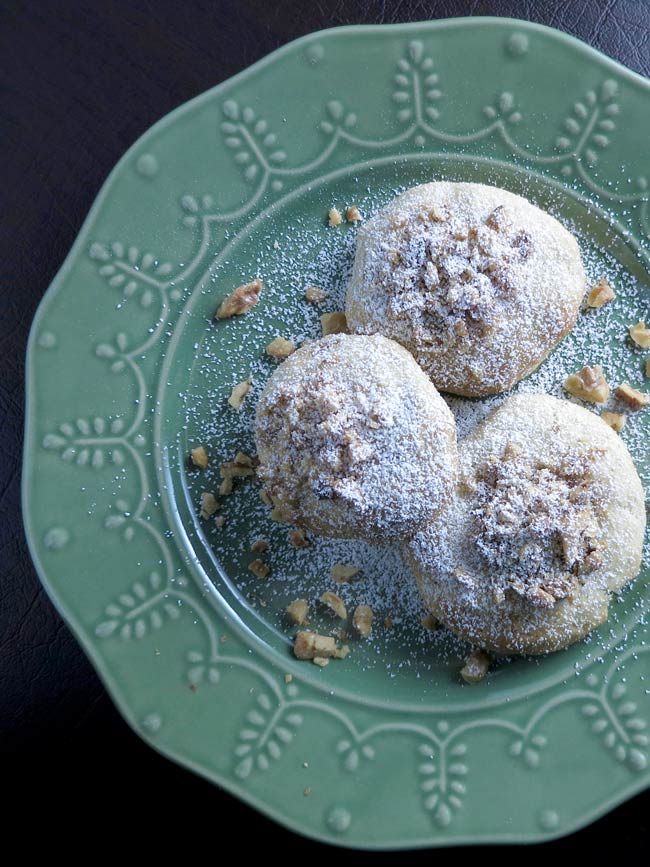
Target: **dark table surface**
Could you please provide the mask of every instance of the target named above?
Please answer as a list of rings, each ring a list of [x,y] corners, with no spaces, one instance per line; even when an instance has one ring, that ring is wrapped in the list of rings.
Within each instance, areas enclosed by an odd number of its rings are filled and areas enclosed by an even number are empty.
[[[91,850],[122,857],[141,852],[153,857],[189,851],[204,840],[218,858],[220,833],[240,822],[249,829],[242,854],[253,857],[274,852],[300,857],[328,853],[322,845],[297,838],[213,786],[157,755],[134,735],[118,715],[88,661],[40,587],[26,548],[21,524],[19,483],[22,442],[24,353],[29,326],[40,299],[64,259],[101,184],[124,150],[159,118],[178,105],[227,78],[293,38],[324,27],[358,23],[400,22],[468,15],[504,15],[537,21],[568,31],[640,73],[650,75],[650,6],[643,0],[502,0],[461,2],[424,0],[205,0],[184,3],[177,0],[71,0],[28,2],[0,0],[0,241],[2,269],[0,292],[0,749],[5,805],[2,812],[3,839],[18,832],[25,851],[74,853]],[[575,835],[541,846],[544,855],[564,854],[598,859],[613,847],[625,856],[648,852],[650,795],[648,790]],[[521,856],[521,847],[497,848],[498,857]],[[432,856],[446,860],[462,853],[452,850]],[[395,856],[359,853],[355,858],[386,858]],[[412,859],[431,858],[430,852],[409,855]]]

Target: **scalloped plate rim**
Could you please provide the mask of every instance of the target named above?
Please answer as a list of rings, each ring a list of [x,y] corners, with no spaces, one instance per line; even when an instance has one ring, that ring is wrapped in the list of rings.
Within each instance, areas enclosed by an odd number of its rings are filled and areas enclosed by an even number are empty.
[[[31,324],[26,351],[25,378],[25,416],[21,473],[21,504],[27,546],[40,581],[53,605],[73,634],[123,718],[135,734],[158,753],[215,784],[286,828],[309,838],[340,847],[361,850],[396,850],[404,847],[404,841],[397,839],[376,844],[373,840],[343,839],[305,826],[261,799],[231,778],[209,770],[169,747],[161,745],[139,725],[117,679],[109,671],[104,658],[93,643],[84,636],[81,624],[59,599],[36,550],[36,533],[32,526],[28,485],[32,469],[26,447],[31,438],[35,417],[33,404],[34,346],[38,329],[63,280],[85,241],[85,237],[122,168],[148,139],[193,108],[214,97],[219,91],[314,41],[361,31],[370,36],[388,31],[410,33],[421,29],[442,30],[467,24],[515,27],[522,31],[541,32],[572,46],[573,50],[592,58],[602,66],[650,91],[650,80],[572,35],[536,22],[502,16],[462,16],[450,18],[388,24],[352,25],[327,28],[303,35],[285,44],[238,72],[173,109],[145,130],[126,150],[104,180],[64,260],[41,299]],[[629,785],[621,788],[608,799],[571,821],[563,820],[556,829],[520,834],[506,833],[455,835],[447,839],[443,829],[433,836],[408,840],[406,850],[480,844],[514,844],[544,842],[564,837],[585,827],[649,787],[649,780],[641,776]]]

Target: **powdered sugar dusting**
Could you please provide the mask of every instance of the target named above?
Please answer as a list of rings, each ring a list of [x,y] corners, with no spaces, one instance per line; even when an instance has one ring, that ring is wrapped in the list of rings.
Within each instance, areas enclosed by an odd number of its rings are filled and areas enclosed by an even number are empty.
[[[183,448],[202,441],[208,447],[211,463],[206,473],[188,475],[191,498],[198,505],[201,492],[219,488],[218,463],[232,458],[238,449],[254,454],[253,425],[256,402],[276,363],[264,356],[264,347],[276,336],[288,337],[297,344],[320,336],[319,313],[343,309],[354,256],[357,227],[344,224],[336,229],[326,228],[324,217],[333,200],[319,192],[300,211],[277,215],[221,265],[205,289],[206,318],[197,324],[193,366],[182,389],[186,412]],[[391,676],[407,670],[424,674],[428,682],[449,682],[448,664],[455,673],[467,647],[444,631],[430,633],[419,625],[424,611],[414,582],[390,539],[381,547],[361,542],[310,537],[310,547],[298,550],[289,545],[286,527],[270,521],[255,481],[237,481],[233,495],[222,499],[223,530],[218,530],[212,521],[199,523],[206,541],[248,606],[283,635],[291,634],[282,612],[287,603],[300,596],[315,601],[323,591],[335,589],[349,605],[367,603],[376,610],[375,628],[369,640],[353,644],[349,664],[385,668]],[[589,284],[606,275],[617,293],[615,301],[598,311],[582,311],[574,330],[533,374],[521,382],[514,391],[547,392],[563,398],[561,383],[567,374],[586,364],[600,363],[612,385],[624,380],[641,387],[644,354],[626,341],[627,325],[650,316],[647,291],[638,259],[616,234],[606,238],[607,228],[585,212],[578,210],[576,223],[568,219],[564,200],[544,199],[544,205],[578,237]],[[265,283],[260,303],[250,315],[215,326],[207,318],[228,291],[258,274]],[[445,396],[457,421],[459,438],[467,435],[506,395],[476,401]],[[355,190],[354,201],[364,215],[374,213],[402,189],[369,173]],[[645,485],[650,482],[647,460],[647,421],[644,413],[631,414],[621,436],[630,449]],[[612,622],[636,623],[648,607],[639,582],[625,592],[609,617]],[[260,555],[248,551],[252,540],[267,537],[271,546],[263,556],[272,568],[269,578],[262,582],[247,571],[247,562]],[[360,581],[333,587],[328,571],[336,561],[361,566]],[[239,413],[230,409],[226,402],[233,386],[251,375],[253,385]],[[329,296],[319,305],[304,302],[304,290],[313,284],[324,289]],[[203,537],[189,526],[194,544],[200,549]],[[313,622],[317,628],[333,625],[318,614]],[[600,648],[593,641],[584,651],[598,657]],[[393,619],[393,628],[383,626],[384,616]]]

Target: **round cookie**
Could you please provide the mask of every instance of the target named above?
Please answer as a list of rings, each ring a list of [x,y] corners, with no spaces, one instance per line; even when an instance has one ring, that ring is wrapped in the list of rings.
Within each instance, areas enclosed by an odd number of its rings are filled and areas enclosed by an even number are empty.
[[[607,619],[610,594],[621,589],[639,571],[645,523],[644,492],[628,450],[615,432],[596,415],[574,404],[545,395],[522,394],[511,397],[460,444],[461,470],[457,496],[443,514],[417,533],[405,547],[406,557],[416,576],[425,606],[453,632],[478,646],[499,653],[539,654],[558,650],[572,644]]]
[[[275,370],[259,399],[254,432],[260,464],[258,472],[275,507],[275,516],[326,536],[360,537],[372,540],[400,539],[414,532],[424,522],[430,521],[451,495],[457,478],[458,463],[455,422],[447,405],[407,351],[382,336],[355,336],[338,334],[305,344]]]
[[[502,392],[535,369],[557,343],[573,328],[587,284],[577,241],[558,221],[523,198],[499,188],[470,183],[437,182],[413,187],[395,199],[360,228],[352,278],[347,291],[346,314],[350,330],[355,333],[380,333],[406,346],[439,390],[466,396],[482,396]]]

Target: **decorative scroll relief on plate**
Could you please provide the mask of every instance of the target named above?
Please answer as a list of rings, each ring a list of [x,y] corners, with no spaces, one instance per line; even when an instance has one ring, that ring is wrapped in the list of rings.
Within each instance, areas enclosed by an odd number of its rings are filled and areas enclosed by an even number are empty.
[[[235,161],[254,191],[235,211],[218,212],[213,195],[185,194],[180,201],[183,224],[196,234],[196,251],[182,271],[174,274],[174,266],[119,240],[108,245],[96,243],[88,250],[102,279],[126,299],[135,298],[145,310],[156,309],[157,316],[143,341],[122,332],[94,348],[96,356],[107,363],[111,373],[132,375],[139,395],[133,420],[101,415],[64,423],[43,438],[43,447],[56,451],[67,463],[100,468],[109,462],[135,471],[139,489],[133,502],[118,497],[103,525],[129,542],[137,531],[149,534],[160,551],[162,568],[134,580],[107,607],[95,633],[102,639],[140,640],[190,612],[203,626],[206,646],[190,651],[185,672],[191,685],[206,684],[218,689],[223,665],[245,668],[266,685],[245,714],[233,758],[232,773],[242,781],[282,760],[307,714],[329,715],[340,730],[331,743],[345,772],[351,773],[382,756],[374,739],[387,734],[410,734],[415,791],[435,827],[449,827],[471,786],[471,731],[488,728],[502,730],[509,736],[509,752],[531,772],[540,766],[549,741],[540,728],[545,718],[558,706],[574,702],[586,724],[612,758],[636,773],[647,768],[649,739],[644,718],[615,669],[628,658],[648,652],[647,646],[632,647],[615,660],[602,683],[590,672],[584,689],[567,689],[548,698],[522,727],[504,719],[486,718],[455,725],[443,719],[429,724],[386,722],[361,730],[343,710],[302,695],[295,684],[284,685],[250,657],[224,654],[211,613],[189,592],[187,579],[177,575],[170,545],[145,512],[151,485],[141,450],[146,441],[139,431],[150,402],[139,358],[158,343],[172,316],[171,302],[181,300],[184,285],[213,248],[218,227],[247,218],[268,190],[279,193],[288,177],[314,176],[342,142],[371,156],[379,151],[403,151],[410,143],[422,153],[435,153],[437,143],[462,146],[490,138],[533,165],[556,165],[561,175],[578,177],[593,193],[613,200],[639,204],[638,219],[648,235],[646,178],[637,178],[637,191],[626,195],[598,185],[589,173],[615,133],[620,108],[616,81],[607,78],[599,87],[579,96],[563,123],[552,154],[540,155],[514,140],[512,130],[523,118],[515,94],[503,90],[483,111],[488,124],[464,133],[444,133],[444,79],[420,40],[411,40],[392,73],[392,89],[386,92],[402,130],[398,134],[369,140],[356,135],[359,108],[337,99],[327,102],[320,128],[327,141],[318,156],[294,166],[268,122],[232,98],[223,103],[222,133]],[[346,808],[336,807],[323,819],[334,831],[345,831],[351,820]],[[47,531],[45,544],[52,552],[71,542],[67,530],[58,527]],[[151,178],[159,171],[155,164],[143,153],[135,168]],[[507,50],[516,57],[524,56],[529,44],[511,35]],[[548,809],[539,816],[539,825],[549,831],[559,823],[556,813]],[[153,713],[150,718],[149,731],[156,731]],[[323,58],[313,50],[310,63]]]

